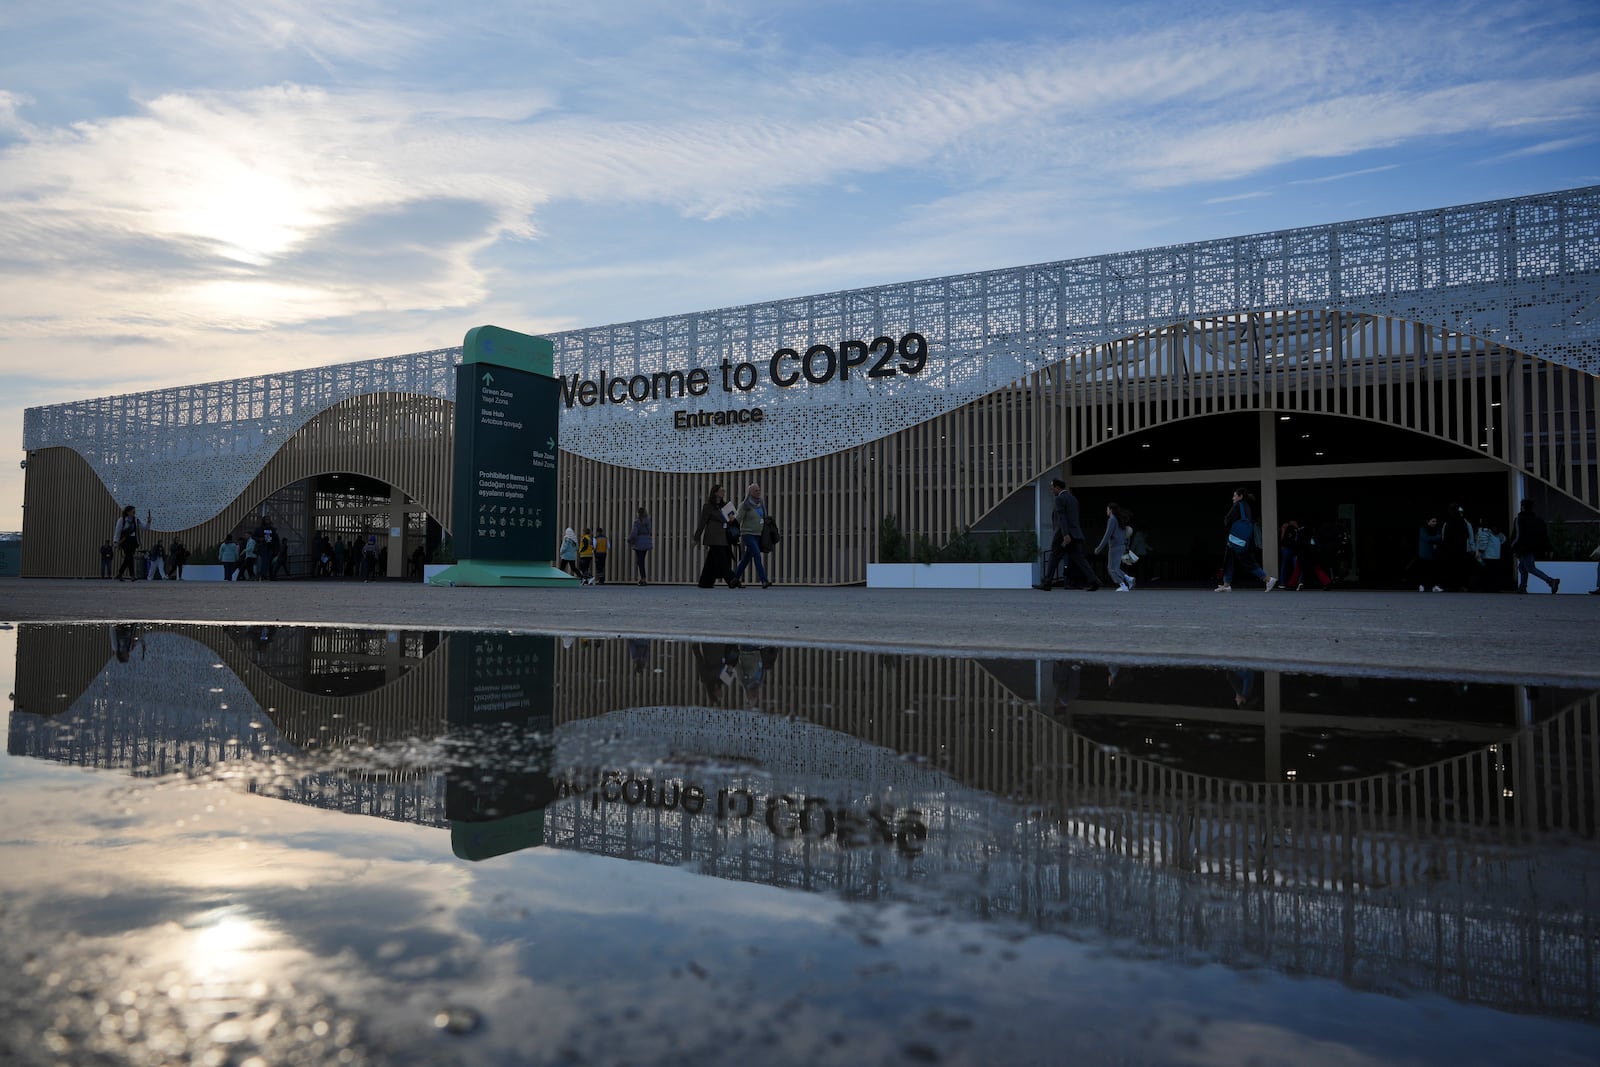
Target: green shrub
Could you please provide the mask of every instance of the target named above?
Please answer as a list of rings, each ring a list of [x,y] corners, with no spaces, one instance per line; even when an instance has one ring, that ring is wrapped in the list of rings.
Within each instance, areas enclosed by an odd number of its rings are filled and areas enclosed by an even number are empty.
[[[879,561],[885,563],[902,563],[908,561],[908,548],[906,540],[899,528],[895,516],[887,515],[880,520],[878,535],[878,553]]]
[[[454,552],[452,540],[447,534],[434,551],[432,560],[433,564],[453,564],[459,562]]]
[[[980,547],[969,529],[964,527],[946,544],[939,554],[939,561],[953,563],[979,562],[983,559]]]
[[[1007,528],[989,538],[985,551],[985,557],[988,562],[1001,563],[1015,562],[1015,556],[1020,547],[1014,534]]]
[[[918,533],[915,540],[914,558],[915,562],[923,564],[932,564],[939,561],[940,553],[926,535]]]

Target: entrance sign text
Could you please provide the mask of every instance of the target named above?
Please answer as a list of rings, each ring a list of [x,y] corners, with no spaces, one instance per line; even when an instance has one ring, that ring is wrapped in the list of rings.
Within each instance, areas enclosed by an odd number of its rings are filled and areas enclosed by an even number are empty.
[[[837,346],[814,344],[802,353],[790,347],[777,350],[767,362],[764,373],[769,383],[783,389],[802,383],[821,385],[833,380],[848,382],[851,378],[880,379],[919,374],[929,362],[929,341],[920,333],[908,332],[897,340],[881,335],[870,342],[846,339]],[[715,368],[677,369],[627,377],[612,376],[603,369],[595,379],[582,379],[576,373],[560,379],[561,398],[567,408],[625,404],[705,396],[718,385],[724,393],[751,392],[762,378],[762,368],[753,362],[724,360]],[[676,412],[674,428],[730,424],[727,417],[735,412]],[[761,409],[745,409],[739,423],[760,422]],[[712,420],[698,421],[699,414],[714,416]]]

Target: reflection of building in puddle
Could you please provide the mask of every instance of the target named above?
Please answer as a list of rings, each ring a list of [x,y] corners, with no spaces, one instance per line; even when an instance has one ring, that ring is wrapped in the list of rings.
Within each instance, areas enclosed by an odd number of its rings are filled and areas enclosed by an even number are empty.
[[[296,802],[436,826],[496,815],[514,778],[516,812],[545,809],[478,855],[540,842],[601,855],[692,866],[714,876],[887,900],[918,898],[1049,929],[1080,922],[1175,952],[1331,975],[1378,986],[1410,985],[1521,1010],[1584,1014],[1600,1008],[1589,970],[1598,944],[1591,917],[1599,910],[1588,844],[1595,831],[1600,706],[1593,695],[1388,679],[1345,680],[1261,672],[1242,685],[1222,670],[1110,670],[1102,665],[975,661],[836,651],[652,644],[642,671],[638,643],[458,635],[288,635],[320,665],[300,669],[287,654],[219,627],[146,628],[143,660],[108,658],[105,628],[25,627],[19,637],[18,712],[12,715],[11,752],[151,774],[266,751],[305,750],[333,757],[312,773],[293,772],[252,786]],[[380,757],[406,739],[465,738],[499,720],[526,722],[548,725],[551,745],[518,748],[519,774],[451,764],[436,744],[401,764]],[[340,653],[369,666],[393,658],[382,685],[316,686],[317,678],[340,677]],[[745,687],[722,681],[745,657],[762,676],[755,708],[745,708]],[[93,663],[92,638],[101,658],[90,681],[56,680],[55,668]],[[31,701],[81,694],[49,720],[27,714]]]

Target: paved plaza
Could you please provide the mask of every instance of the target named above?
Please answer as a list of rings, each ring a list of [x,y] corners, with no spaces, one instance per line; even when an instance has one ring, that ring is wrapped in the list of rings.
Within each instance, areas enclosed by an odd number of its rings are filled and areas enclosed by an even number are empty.
[[[617,585],[559,590],[436,588],[413,583],[302,580],[237,584],[0,578],[0,622],[91,620],[333,624],[413,628],[499,628],[594,636],[640,635],[1031,658],[1065,657],[1128,663],[1232,664],[1539,681],[1600,682],[1600,597],[1336,591],[1214,593],[1196,589],[1149,589],[1127,594],[1073,591],[957,591],[787,587],[702,590],[694,587]]]

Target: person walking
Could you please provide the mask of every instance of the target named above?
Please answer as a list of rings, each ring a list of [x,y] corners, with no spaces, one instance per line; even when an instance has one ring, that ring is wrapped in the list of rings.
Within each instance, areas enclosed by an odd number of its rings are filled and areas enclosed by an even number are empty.
[[[605,584],[607,563],[609,552],[609,540],[603,527],[597,527],[594,544],[595,578],[596,584]]]
[[[572,527],[567,527],[564,532],[558,550],[559,568],[575,577],[579,577],[577,567],[578,538]]]
[[[1502,550],[1507,538],[1489,523],[1487,519],[1480,518],[1475,541],[1476,555],[1480,565],[1479,572],[1480,590],[1484,592],[1500,592],[1502,577]]]
[[[245,536],[242,552],[241,563],[241,579],[251,581],[258,580],[257,564],[259,549],[257,540],[253,533]]]
[[[753,482],[748,485],[745,498],[741,501],[735,516],[738,526],[743,549],[743,557],[735,574],[735,579],[742,583],[745,570],[754,561],[757,576],[763,589],[771,587],[762,556],[761,537],[766,524],[767,509],[758,484]]]
[[[646,509],[641,505],[638,509],[626,540],[635,555],[637,578],[637,584],[643,586],[648,584],[647,568],[646,563],[648,553],[653,549],[653,536],[651,519]]]
[[[1081,577],[1088,592],[1098,591],[1100,584],[1084,553],[1084,535],[1081,527],[1079,503],[1062,478],[1051,479],[1050,484],[1055,496],[1052,512],[1052,539],[1041,583],[1033,588],[1048,591],[1054,584],[1057,573],[1065,562],[1067,574],[1062,577],[1063,585],[1074,574]]]
[[[146,561],[146,580],[161,580],[167,577],[166,568],[166,555],[162,541],[157,540],[148,551]]]
[[[732,570],[730,543],[727,531],[727,517],[724,512],[726,499],[722,484],[714,484],[703,502],[698,523],[693,534],[694,541],[706,547],[706,556],[697,583],[700,588],[713,588],[718,580],[723,580],[729,588],[737,588],[740,584]]]
[[[1548,529],[1543,519],[1535,513],[1531,499],[1522,499],[1518,515],[1513,520],[1511,534],[1511,550],[1516,562],[1518,578],[1518,593],[1526,594],[1529,575],[1538,577],[1547,584],[1552,594],[1559,592],[1560,580],[1547,575],[1537,567],[1537,555],[1549,551]]]
[[[224,571],[223,581],[228,582],[233,581],[238,567],[239,545],[230,537],[223,540],[218,549],[218,559]]]
[[[1332,587],[1333,581],[1330,570],[1324,565],[1324,548],[1319,531],[1322,527],[1315,529],[1311,526],[1296,523],[1293,527],[1291,550],[1292,568],[1286,573],[1280,567],[1280,575],[1285,575],[1282,583],[1287,590],[1302,590],[1308,576],[1325,591]]]
[[[100,564],[100,576],[105,579],[110,579],[113,575],[112,561],[116,555],[111,540],[105,540],[99,550]]]
[[[273,568],[279,547],[274,527],[268,522],[256,532],[259,577],[263,580],[274,580]]]
[[[1106,507],[1107,524],[1101,541],[1094,551],[1096,553],[1105,552],[1108,576],[1118,585],[1116,591],[1123,592],[1132,591],[1135,581],[1122,570],[1122,556],[1126,552],[1131,534],[1131,518],[1114,502]]]
[[[1264,582],[1266,591],[1270,592],[1277,585],[1277,578],[1268,576],[1255,557],[1254,498],[1244,488],[1238,488],[1232,494],[1232,505],[1224,520],[1227,535],[1221,584],[1216,587],[1215,592],[1232,592],[1232,578],[1236,562],[1243,565],[1259,580]]]
[[[364,583],[373,581],[377,575],[380,563],[379,551],[375,534],[369,534],[365,543],[362,547],[360,562],[361,579]]]
[[[117,545],[122,554],[121,563],[115,576],[119,580],[137,580],[136,557],[141,535],[149,531],[150,514],[149,510],[142,524],[137,516],[135,506],[130,504],[125,506],[114,527],[111,539],[113,544]]]
[[[290,549],[288,542],[274,533],[274,540],[277,545],[269,571],[269,578],[276,580],[276,576],[281,573],[286,577],[290,577],[289,559]]]
[[[1438,557],[1443,538],[1437,517],[1431,517],[1419,528],[1416,561],[1419,592],[1426,592],[1431,586],[1432,592],[1442,592],[1443,588],[1439,583],[1440,578]]]
[[[578,574],[584,585],[593,585],[593,572],[594,543],[591,528],[585,528],[578,541],[577,560]]]
[[[139,576],[134,559],[139,551],[139,534],[150,533],[150,512],[144,512],[144,522],[139,522],[139,514],[132,504],[128,504],[117,519],[117,523],[110,532],[110,540],[122,554],[122,564],[117,569],[117,582],[131,582]],[[123,572],[129,576],[123,577]]]
[[[1446,517],[1440,532],[1440,584],[1450,592],[1468,592],[1472,571],[1477,566],[1476,533],[1465,516],[1464,509],[1458,504],[1452,503],[1447,506]]]
[[[183,580],[183,572],[185,564],[189,556],[189,550],[180,539],[175,538],[169,551],[170,573],[173,580]]]

